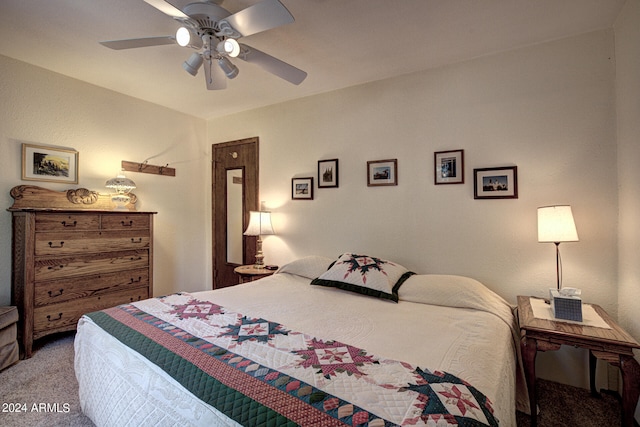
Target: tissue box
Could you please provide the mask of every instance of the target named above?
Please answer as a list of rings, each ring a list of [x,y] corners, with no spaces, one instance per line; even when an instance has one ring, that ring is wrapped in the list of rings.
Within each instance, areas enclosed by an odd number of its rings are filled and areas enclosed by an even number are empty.
[[[582,301],[579,296],[571,295],[562,295],[555,289],[549,289],[550,293],[551,305],[554,316],[559,319],[562,319],[582,322]]]

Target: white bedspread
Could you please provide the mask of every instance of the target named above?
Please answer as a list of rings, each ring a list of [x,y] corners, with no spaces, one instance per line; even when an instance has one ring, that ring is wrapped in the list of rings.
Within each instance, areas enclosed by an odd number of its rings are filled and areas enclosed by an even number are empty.
[[[326,269],[325,260],[314,257],[283,267],[278,274],[258,281],[219,290],[196,293],[198,299],[212,301],[226,308],[251,316],[264,318],[319,338],[336,340],[366,349],[369,353],[406,362],[429,369],[449,372],[472,384],[492,401],[496,416],[504,427],[515,425],[516,351],[513,338],[515,322],[508,304],[475,280],[454,276],[416,275],[407,280],[399,290],[399,304],[332,288],[310,286],[310,281],[321,267]],[[201,402],[157,367],[104,332],[88,318],[82,318],[78,325],[75,366],[80,388],[82,410],[99,426],[152,425],[236,425],[213,408]]]

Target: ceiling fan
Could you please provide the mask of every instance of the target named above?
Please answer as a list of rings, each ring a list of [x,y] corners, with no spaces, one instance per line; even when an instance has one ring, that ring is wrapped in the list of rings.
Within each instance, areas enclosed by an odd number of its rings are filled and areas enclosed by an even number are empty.
[[[234,79],[240,71],[228,58],[237,58],[256,65],[273,74],[297,86],[306,78],[307,73],[270,55],[242,43],[238,43],[238,39],[294,22],[293,16],[279,0],[264,0],[233,14],[220,6],[223,0],[208,0],[190,3],[180,9],[164,0],[144,0],[144,1],[182,24],[174,36],[147,37],[143,38],[107,41],[99,42],[105,46],[115,50],[174,44],[197,50],[183,64],[183,68],[194,77],[204,64],[207,90],[225,89],[227,84],[226,78]]]

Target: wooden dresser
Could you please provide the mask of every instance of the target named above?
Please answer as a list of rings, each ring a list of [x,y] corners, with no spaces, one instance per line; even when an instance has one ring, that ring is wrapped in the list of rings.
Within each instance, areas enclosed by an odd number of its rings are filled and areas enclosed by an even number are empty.
[[[55,332],[74,330],[80,317],[85,313],[152,297],[153,235],[153,212],[105,210],[112,207],[109,196],[83,189],[56,192],[33,186],[19,186],[12,189],[11,194],[15,201],[9,210],[12,214],[12,283],[12,303],[19,308],[18,336],[24,358],[31,357],[34,340]]]

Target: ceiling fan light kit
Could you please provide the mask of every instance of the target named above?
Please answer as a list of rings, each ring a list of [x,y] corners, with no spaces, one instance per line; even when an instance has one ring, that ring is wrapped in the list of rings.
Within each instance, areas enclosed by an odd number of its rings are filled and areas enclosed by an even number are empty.
[[[238,43],[237,39],[294,22],[294,18],[279,0],[266,0],[232,14],[220,6],[221,0],[206,0],[188,4],[181,10],[164,0],[143,0],[147,3],[181,23],[174,36],[150,37],[139,39],[118,40],[101,42],[104,46],[114,49],[124,49],[173,44],[197,50],[181,66],[194,77],[206,60],[205,75],[207,89],[214,90],[227,88],[224,76],[229,79],[235,78],[239,73],[239,69],[228,58],[237,58],[260,67],[264,70],[295,85],[299,84],[306,78],[307,73],[274,57],[249,46]],[[217,61],[218,70],[211,66]]]
[[[201,37],[193,30],[187,28],[181,25],[176,32],[176,43],[182,47],[189,47],[195,49],[199,49],[203,47],[203,41]]]
[[[193,76],[196,76],[200,67],[202,66],[203,62],[203,58],[201,54],[196,52],[191,55],[189,59],[183,63],[183,67],[187,72]]]

